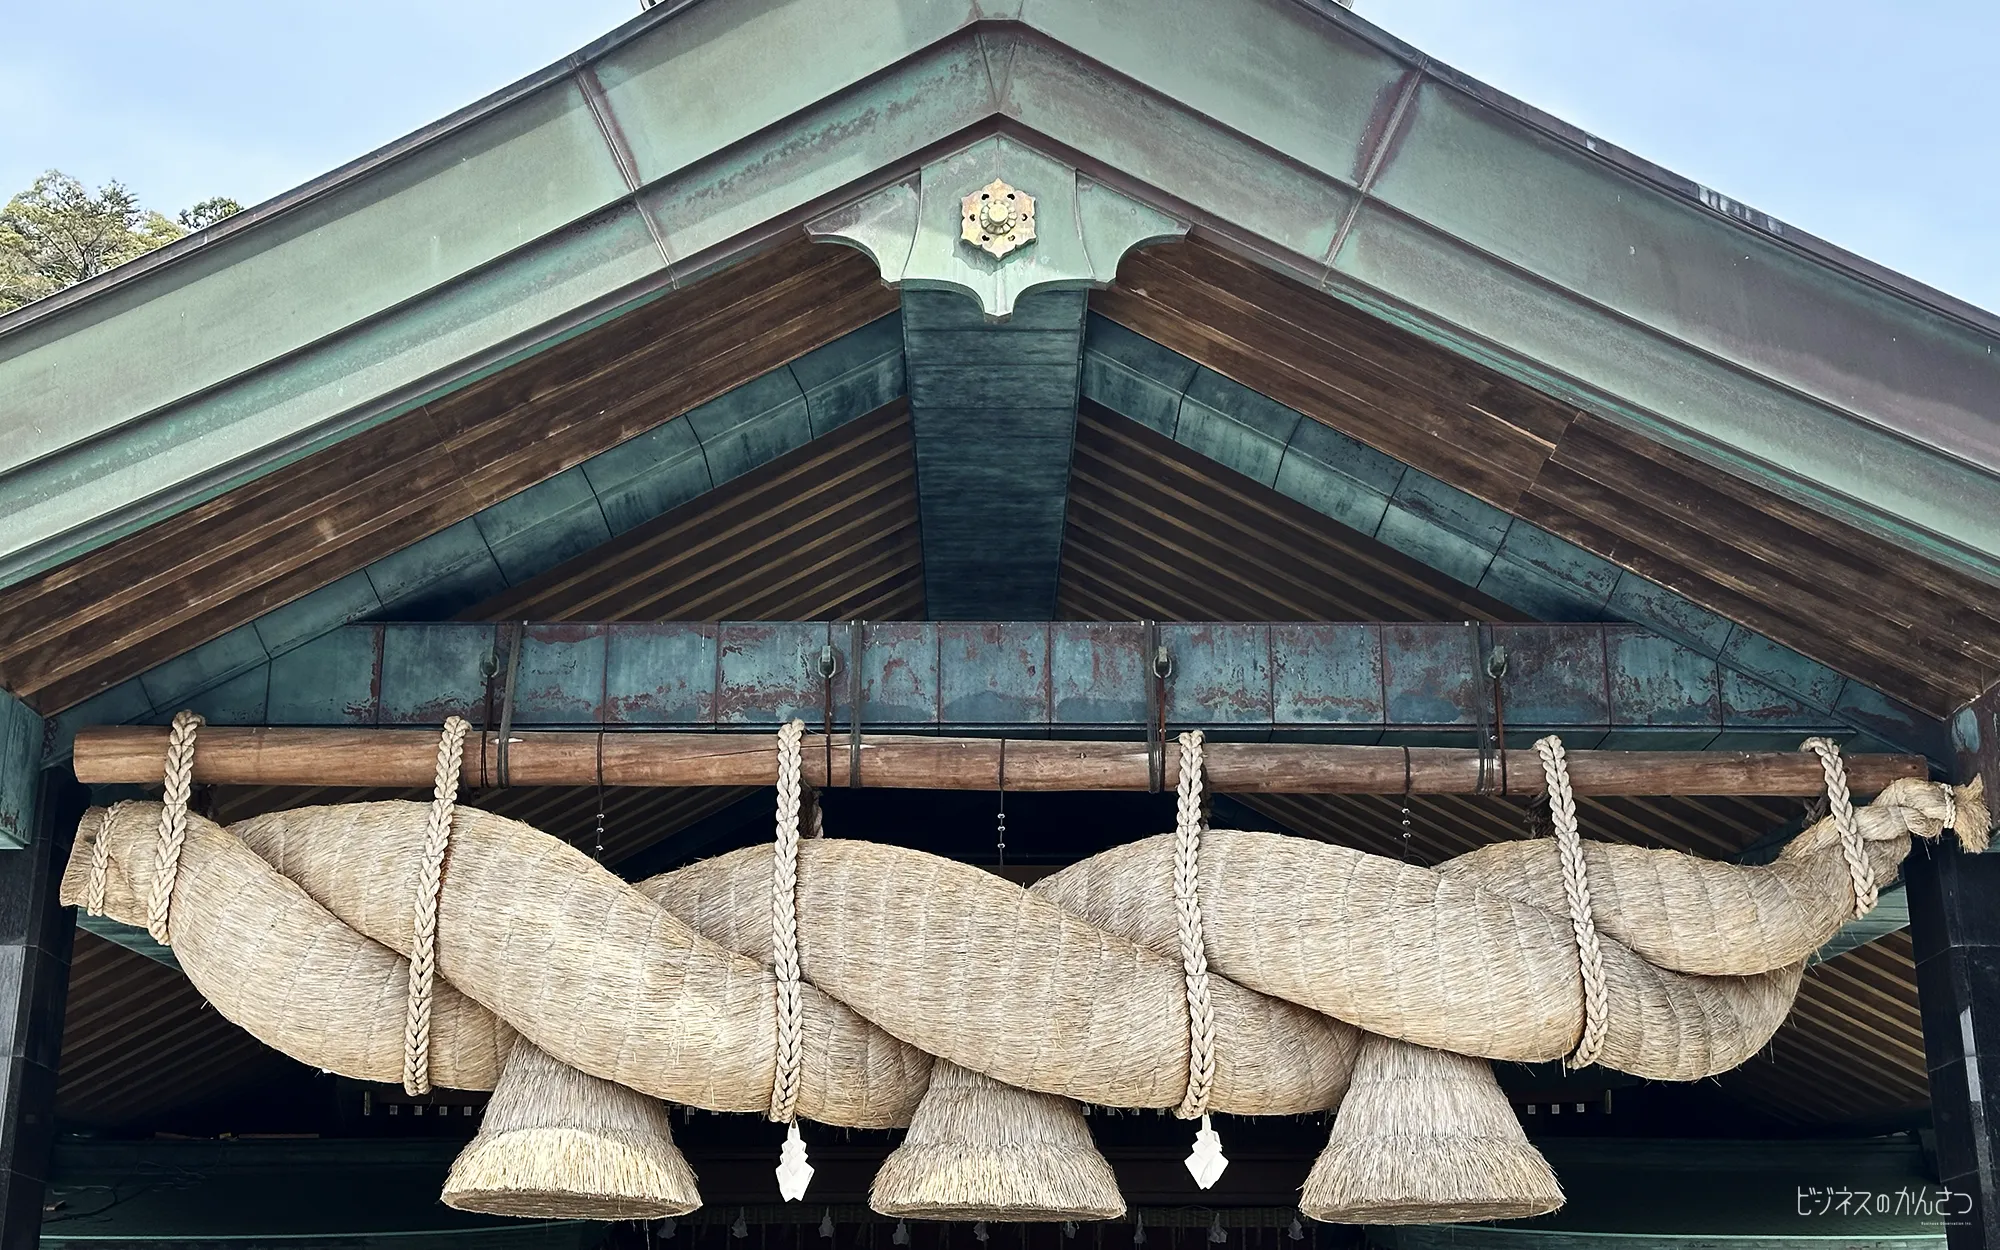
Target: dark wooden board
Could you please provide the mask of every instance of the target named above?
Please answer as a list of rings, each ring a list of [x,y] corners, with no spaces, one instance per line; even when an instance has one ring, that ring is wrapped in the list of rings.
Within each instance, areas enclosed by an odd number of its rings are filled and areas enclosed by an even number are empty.
[[[1279,401],[1502,508],[1511,509],[1531,484],[1574,413],[1554,401],[1212,246],[1197,242],[1146,249],[1127,256],[1114,287],[1093,296],[1092,309]]]
[[[1058,611],[1062,619],[1281,620],[1521,620],[1522,614],[1247,478],[1219,466],[1157,433],[1085,402],[1078,423]]]
[[[913,445],[907,403],[901,400],[851,422],[460,615],[471,620],[655,620],[922,619],[925,600]]]

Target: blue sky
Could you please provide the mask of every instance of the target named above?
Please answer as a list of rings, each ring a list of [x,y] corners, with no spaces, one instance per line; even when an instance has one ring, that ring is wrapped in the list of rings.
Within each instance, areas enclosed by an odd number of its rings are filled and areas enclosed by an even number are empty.
[[[1992,101],[2000,65],[2000,5],[1959,0],[1908,0],[1896,5],[1829,0],[1675,0],[1359,0],[1359,12],[1440,59],[1728,195],[1990,309],[2000,309],[2000,142]],[[59,167],[92,183],[120,178],[149,205],[171,212],[215,193],[254,203],[357,156],[554,60],[637,13],[637,0],[350,0],[312,5],[213,0],[177,19],[154,3],[96,0],[83,38],[77,8],[45,0],[0,0],[0,195],[12,194],[45,168]]]

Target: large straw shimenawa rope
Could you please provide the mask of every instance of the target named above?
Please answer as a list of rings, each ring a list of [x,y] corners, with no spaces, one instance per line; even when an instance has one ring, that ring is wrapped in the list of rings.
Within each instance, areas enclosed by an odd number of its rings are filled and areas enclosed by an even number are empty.
[[[877,1127],[907,1120],[934,1054],[1011,1084],[1107,1105],[1177,1107],[1187,1095],[1191,1030],[1178,919],[1156,903],[1173,892],[1172,836],[1116,847],[1023,889],[973,866],[855,839],[803,840],[798,848],[797,931],[802,964],[800,1114],[827,1123]],[[1573,1054],[1587,1013],[1560,850],[1550,839],[1491,845],[1434,869],[1280,835],[1211,829],[1202,836],[1198,886],[1216,1029],[1211,1109],[1248,1114],[1295,1113],[1333,1106],[1345,1085],[1361,1029],[1467,1055],[1540,1062]],[[778,1067],[769,851],[736,851],[631,887],[563,843],[516,822],[460,806],[453,821],[451,906],[440,911],[430,1059],[439,1084],[489,1085],[496,1072],[495,1014],[566,1063],[654,1095],[719,1110],[768,1111]],[[427,806],[394,802],[293,809],[224,828],[190,813],[173,894],[175,950],[197,985],[228,1016],[303,1061],[371,1080],[401,1078],[407,978]],[[1769,866],[1726,864],[1629,846],[1583,843],[1608,1005],[1600,1062],[1641,1076],[1689,1080],[1731,1068],[1759,1048],[1786,1014],[1804,961],[1852,914],[1847,870],[1830,817],[1805,831]],[[99,841],[106,845],[105,913],[135,923],[162,877],[154,850],[161,806],[133,802],[85,818],[62,897],[81,899]],[[1913,836],[1937,837],[1954,806],[1963,840],[1977,843],[1987,820],[1981,793],[1907,780],[1854,813],[1875,881],[1890,881]]]
[[[1245,1114],[1293,1114],[1339,1106],[1366,1032],[1398,1045],[1525,1062],[1585,1057],[1639,1076],[1686,1081],[1729,1069],[1760,1048],[1788,1012],[1804,960],[1854,914],[1853,837],[1870,884],[1891,881],[1913,837],[1936,838],[1951,820],[1967,847],[1983,847],[1988,815],[1981,789],[1900,780],[1867,806],[1814,823],[1767,866],[1740,865],[1562,836],[1489,846],[1432,869],[1283,835],[1199,828],[1116,847],[1023,888],[971,865],[853,839],[795,841],[787,927],[769,848],[747,848],[630,886],[570,846],[519,823],[461,806],[448,813],[449,905],[436,908],[427,1066],[437,1085],[491,1089],[515,1030],[563,1065],[644,1094],[721,1111],[777,1111],[782,1093],[781,943],[795,946],[798,1027],[794,1113],[839,1126],[878,1127],[908,1123],[938,1057],[984,1081],[1111,1106],[1187,1106],[1209,1058],[1205,1108]],[[223,827],[186,810],[184,786],[174,803],[125,803],[85,815],[63,886],[63,901],[89,900],[126,924],[160,919],[187,974],[222,1014],[301,1061],[361,1079],[394,1081],[404,1075],[412,973],[437,805],[394,802],[293,809]],[[1429,1068],[1390,1049],[1374,1071],[1392,1083]],[[1203,968],[1213,1033],[1206,1033],[1190,972]],[[1593,935],[1603,999],[1593,1007],[1585,935]],[[192,721],[177,727],[170,759],[192,759]],[[1386,1130],[1356,1119],[1352,1142]],[[1373,1198],[1328,1196],[1326,1211]]]

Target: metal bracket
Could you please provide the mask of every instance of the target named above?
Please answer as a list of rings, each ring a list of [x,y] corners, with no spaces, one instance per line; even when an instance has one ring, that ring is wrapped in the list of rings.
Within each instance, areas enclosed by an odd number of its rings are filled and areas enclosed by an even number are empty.
[[[866,626],[864,621],[857,619],[849,622],[849,669],[850,729],[849,739],[848,784],[849,788],[859,788],[862,745],[862,709],[864,694],[863,671],[863,650]]]
[[[507,788],[510,784],[509,759],[509,744],[526,621],[514,623],[511,635],[508,666],[504,688],[497,751],[497,783],[500,788]]]
[[[1151,680],[1146,682],[1147,700],[1148,774],[1150,793],[1160,793],[1164,788],[1165,743],[1166,731],[1166,682],[1172,677],[1174,669],[1171,653],[1160,641],[1157,621],[1144,621],[1146,663]]]
[[[822,647],[817,660],[816,669],[822,681],[823,693],[822,721],[823,763],[822,784],[828,786],[832,784],[832,728],[834,717],[834,679],[841,670],[841,657],[830,640],[832,626],[830,621],[828,627],[829,640]]]

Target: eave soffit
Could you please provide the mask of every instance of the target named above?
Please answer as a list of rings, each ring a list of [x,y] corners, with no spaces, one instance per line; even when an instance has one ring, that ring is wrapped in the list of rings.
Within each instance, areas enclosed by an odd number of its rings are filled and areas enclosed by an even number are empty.
[[[252,478],[730,262],[779,233],[882,194],[995,128],[1135,209],[1190,223],[1272,266],[1531,383],[1915,550],[2000,581],[1998,320],[1859,260],[1599,142],[1427,59],[1338,7],[1309,0],[984,0],[826,5],[797,0],[708,0],[658,8],[545,72],[319,182],[0,323],[0,583],[11,582]]]

